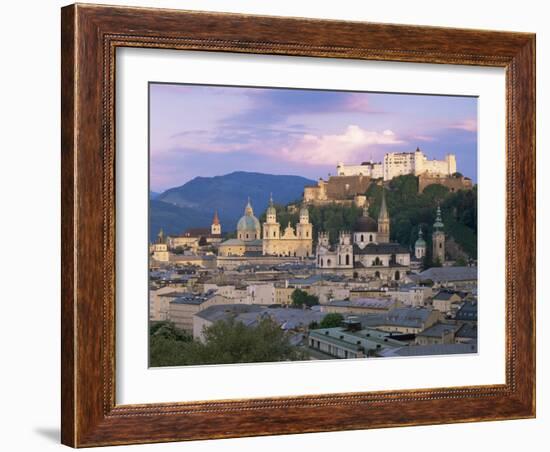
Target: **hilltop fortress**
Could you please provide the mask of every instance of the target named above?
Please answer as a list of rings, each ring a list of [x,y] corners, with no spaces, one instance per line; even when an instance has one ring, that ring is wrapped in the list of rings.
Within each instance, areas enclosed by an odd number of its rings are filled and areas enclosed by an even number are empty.
[[[365,162],[360,164],[346,165],[340,161],[337,165],[337,176],[357,176],[359,175],[368,176],[374,179],[378,178],[382,178],[386,181],[398,176],[410,174],[419,175],[427,173],[448,176],[453,175],[456,171],[456,156],[453,154],[447,154],[444,160],[429,160],[425,154],[418,147],[415,152],[400,152],[386,153],[383,162],[376,163],[370,162]]]
[[[456,174],[457,170],[456,156],[448,153],[443,160],[430,160],[418,147],[415,152],[397,152],[385,154],[383,162],[364,162],[360,164],[347,165],[342,162],[337,163],[336,176],[330,176],[326,181],[320,178],[316,186],[309,186],[304,188],[304,202],[312,204],[319,204],[335,202],[345,204],[353,203],[360,207],[364,206],[365,200],[362,195],[373,179],[388,181],[396,177],[410,174],[418,177],[418,189],[421,193],[428,185],[437,184],[445,186],[452,191],[472,188],[472,183],[470,179]]]

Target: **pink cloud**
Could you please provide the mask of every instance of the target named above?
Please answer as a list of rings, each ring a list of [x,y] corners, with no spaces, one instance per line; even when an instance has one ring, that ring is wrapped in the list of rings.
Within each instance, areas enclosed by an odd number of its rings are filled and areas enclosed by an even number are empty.
[[[392,145],[404,143],[390,130],[385,130],[381,132],[366,130],[356,125],[349,125],[342,134],[318,135],[306,134],[293,146],[284,148],[277,154],[281,157],[292,162],[298,162],[311,165],[324,165],[338,160],[351,162],[364,160],[365,152],[371,151],[371,147],[379,145]]]
[[[368,96],[365,94],[352,94],[347,97],[346,102],[346,110],[358,112],[370,112],[372,109]]]
[[[451,124],[450,128],[463,130],[465,131],[472,132],[476,132],[477,130],[477,120],[475,119],[467,119]]]

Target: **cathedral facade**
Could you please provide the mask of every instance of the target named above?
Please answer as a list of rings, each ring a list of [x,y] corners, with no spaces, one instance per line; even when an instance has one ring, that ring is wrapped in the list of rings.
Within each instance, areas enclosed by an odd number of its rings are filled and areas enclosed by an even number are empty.
[[[316,265],[319,270],[329,269],[364,276],[386,279],[399,280],[410,270],[410,252],[398,243],[390,242],[390,219],[386,204],[385,193],[383,192],[378,222],[369,216],[367,206],[363,210],[363,214],[357,221],[353,231],[340,231],[338,241],[335,246],[331,246],[327,233],[320,232],[316,252]]]
[[[309,220],[308,208],[304,206],[300,209],[299,220],[295,228],[288,224],[282,232],[277,219],[276,210],[271,199],[266,214],[266,220],[263,225],[263,232],[259,221],[254,215],[252,206],[249,200],[245,208],[244,214],[237,223],[237,238],[227,240],[219,244],[218,255],[223,257],[234,256],[253,256],[294,257],[305,258],[313,255],[312,245],[313,241],[312,225]]]
[[[271,198],[269,206],[266,212],[266,220],[263,225],[263,232],[262,249],[263,255],[280,256],[307,257],[312,256],[312,236],[313,234],[312,225],[309,220],[309,213],[306,206],[302,206],[299,213],[299,221],[294,229],[289,223],[281,234],[281,225],[277,222],[276,211]]]

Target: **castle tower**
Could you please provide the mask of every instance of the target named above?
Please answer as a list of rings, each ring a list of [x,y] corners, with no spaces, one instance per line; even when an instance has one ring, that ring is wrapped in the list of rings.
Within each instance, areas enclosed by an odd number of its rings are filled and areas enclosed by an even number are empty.
[[[453,154],[448,154],[445,158],[445,159],[447,163],[447,173],[448,175],[452,175],[457,172],[456,156]]]
[[[381,205],[378,220],[378,228],[377,241],[380,243],[388,243],[390,240],[390,219],[386,204],[385,190],[383,187]]]
[[[437,208],[436,218],[433,227],[432,241],[433,243],[433,261],[439,261],[442,265],[445,261],[445,234],[443,231],[444,224],[443,224],[441,216],[441,210],[439,204]]]
[[[211,227],[211,234],[214,235],[221,235],[221,225],[219,219],[217,209],[214,214],[214,215]]]
[[[418,235],[418,239],[415,243],[415,257],[420,260],[424,258],[426,254],[426,242],[423,238],[423,233],[421,228],[419,227]]]

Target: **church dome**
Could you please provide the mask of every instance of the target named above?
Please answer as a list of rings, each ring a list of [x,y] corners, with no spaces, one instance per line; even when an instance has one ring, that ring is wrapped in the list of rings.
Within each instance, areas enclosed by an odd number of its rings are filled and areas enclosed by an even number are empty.
[[[260,223],[258,219],[254,215],[250,200],[249,200],[245,208],[244,214],[239,220],[237,226],[237,232],[253,232],[255,233],[260,230]]]
[[[418,239],[416,240],[415,244],[415,248],[421,248],[421,247],[425,248],[426,246],[426,242],[423,238],[423,236],[422,229],[419,229]]]
[[[361,217],[359,217],[355,225],[354,232],[378,232],[378,225],[376,221],[372,218],[368,216],[367,209],[365,208]]]
[[[415,242],[415,247],[426,247],[426,241],[424,239],[420,238]]]
[[[256,232],[259,228],[260,230],[260,225],[259,221],[255,216],[251,215],[246,215],[242,217],[241,217],[239,221],[238,220],[237,229],[239,231],[247,231]]]

